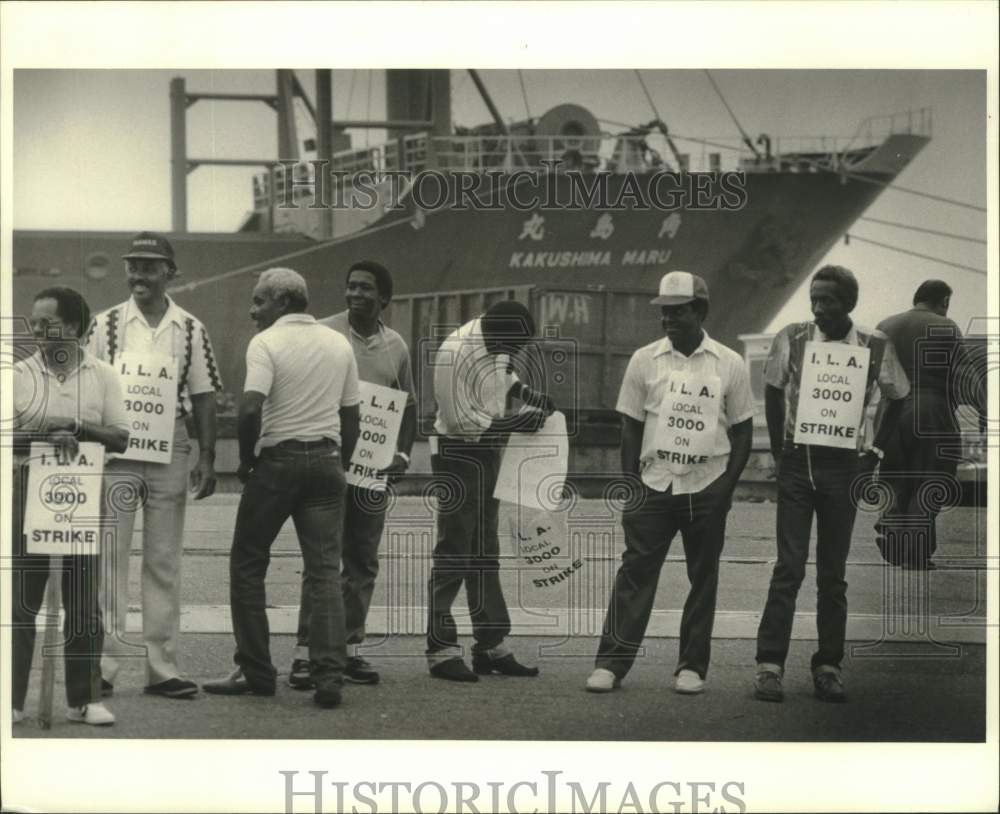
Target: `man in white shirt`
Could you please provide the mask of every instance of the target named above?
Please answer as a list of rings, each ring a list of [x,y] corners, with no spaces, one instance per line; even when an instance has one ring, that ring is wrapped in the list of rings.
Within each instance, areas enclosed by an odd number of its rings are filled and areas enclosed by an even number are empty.
[[[305,589],[310,593],[309,656],[315,703],[327,709],[339,705],[347,652],[340,570],[346,484],[342,462],[350,459],[359,434],[359,397],[357,365],[348,340],[323,326],[307,313],[308,293],[304,278],[292,269],[276,268],[263,272],[254,291],[250,314],[260,331],[249,343],[246,354],[247,375],[239,410],[238,433],[240,455],[239,478],[244,483],[230,555],[231,609],[236,646],[235,669],[228,677],[202,685],[207,693],[274,695],[277,674],[270,657],[265,582],[271,546],[287,519],[292,516],[303,554]]]
[[[592,692],[609,692],[617,687],[633,665],[650,617],[661,570],[674,535],[681,531],[690,588],[681,619],[678,667],[675,671],[675,690],[685,695],[703,692],[709,661],[721,555],[732,494],[751,452],[753,403],[745,361],[736,352],[714,341],[701,327],[708,313],[708,286],[700,276],[676,270],[662,277],[659,296],[650,302],[661,307],[664,337],[634,352],[621,385],[617,409],[622,415],[621,467],[626,478],[638,476],[642,484],[622,515],[626,549],[615,582],[593,671],[585,687]]]
[[[498,301],[485,314],[456,330],[440,346],[434,359],[434,391],[438,409],[435,425],[437,452],[432,454],[432,470],[446,494],[458,494],[458,500],[440,499],[437,520],[437,537],[429,586],[429,617],[426,655],[432,677],[459,682],[476,682],[479,675],[536,676],[539,669],[521,665],[503,644],[511,625],[499,578],[498,502],[493,496],[503,450],[510,432],[536,432],[555,408],[550,398],[527,387],[510,371],[511,361],[535,335],[534,321],[526,307],[514,301]],[[451,607],[464,583],[474,630],[473,671],[463,661]],[[537,409],[504,418],[507,399],[510,395]]]
[[[216,392],[223,389],[208,333],[201,322],[170,299],[165,292],[177,273],[173,248],[163,236],[144,231],[133,238],[130,251],[124,256],[126,280],[132,293],[130,299],[98,315],[90,328],[88,350],[101,360],[111,363],[123,377],[125,405],[130,421],[129,447],[120,458],[109,460],[105,475],[109,495],[132,493],[139,478],[144,484],[141,596],[148,693],[171,698],[189,698],[197,693],[197,685],[181,676],[177,663],[180,611],[181,562],[188,482],[196,500],[209,496],[215,490]],[[129,556],[139,497],[109,508],[115,515],[115,536],[102,552],[102,598],[105,628],[102,689],[110,696],[123,657],[140,652],[130,644],[124,631],[128,607]],[[150,417],[174,404],[174,416],[167,418],[161,435],[143,439],[142,428],[152,424]],[[193,471],[188,460],[191,446],[186,426],[187,415],[193,416],[200,449]],[[143,457],[143,443],[156,450],[169,450],[169,461],[155,462]],[[147,374],[146,384],[130,385],[129,373]]]

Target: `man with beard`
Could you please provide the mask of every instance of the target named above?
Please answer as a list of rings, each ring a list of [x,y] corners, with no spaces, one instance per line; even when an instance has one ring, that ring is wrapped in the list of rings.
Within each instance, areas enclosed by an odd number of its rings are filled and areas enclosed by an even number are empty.
[[[817,523],[816,567],[818,649],[811,660],[815,696],[824,701],[841,702],[847,700],[841,674],[847,617],[846,566],[857,507],[851,488],[859,474],[875,466],[887,439],[895,426],[910,385],[886,334],[854,324],[849,315],[858,301],[858,283],[852,272],[839,266],[825,266],[814,273],[809,295],[814,321],[789,324],[774,339],[765,368],[765,410],[772,452],[777,468],[777,557],[757,638],[755,697],[768,701],[783,701],[782,679],[790,641],[797,594],[805,575],[813,515]],[[877,387],[889,402],[873,445],[868,438],[861,423]],[[842,414],[851,422],[833,420]]]

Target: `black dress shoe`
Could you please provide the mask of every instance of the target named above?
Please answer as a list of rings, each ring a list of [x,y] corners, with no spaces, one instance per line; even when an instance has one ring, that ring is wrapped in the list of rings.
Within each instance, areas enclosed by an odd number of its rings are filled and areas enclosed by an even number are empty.
[[[241,695],[250,694],[262,696],[275,696],[275,687],[256,687],[251,685],[242,673],[241,669],[238,668],[224,678],[215,681],[205,682],[202,686],[206,693],[221,695]]]
[[[503,675],[519,677],[534,677],[539,675],[539,669],[535,667],[527,667],[519,663],[511,653],[498,658],[491,658],[485,653],[473,653],[473,669],[476,674],[486,675],[497,673]]]
[[[379,683],[380,676],[373,666],[364,659],[360,657],[349,657],[344,672],[344,679],[349,682],[359,684],[373,685]]]
[[[329,709],[339,706],[342,700],[341,688],[337,686],[319,687],[314,694],[313,699],[318,706]]]
[[[188,680],[175,677],[153,685],[145,686],[144,691],[146,694],[157,695],[164,697],[176,699],[186,699],[191,698],[198,693],[198,686],[193,682]]]
[[[475,682],[479,680],[477,675],[468,669],[464,662],[459,658],[454,658],[435,664],[430,668],[430,672],[433,677],[456,682]]]

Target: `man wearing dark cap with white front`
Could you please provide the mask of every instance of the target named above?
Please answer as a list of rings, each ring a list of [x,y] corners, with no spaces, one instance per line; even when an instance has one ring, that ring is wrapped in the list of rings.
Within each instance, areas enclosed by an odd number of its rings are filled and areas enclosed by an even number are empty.
[[[493,497],[504,447],[511,432],[537,432],[554,409],[553,400],[521,383],[511,369],[511,361],[535,336],[535,323],[526,306],[509,299],[492,305],[484,314],[451,333],[438,349],[434,361],[434,391],[438,409],[432,441],[432,470],[446,496],[439,497],[436,543],[429,585],[429,614],[426,656],[432,677],[459,682],[476,682],[479,675],[537,676],[538,668],[522,666],[502,643],[510,630],[510,620],[499,578],[498,501]],[[471,672],[464,662],[451,607],[464,583],[475,637]],[[504,417],[507,397],[515,397],[535,409]]]
[[[144,498],[141,591],[147,693],[170,698],[187,698],[197,694],[197,685],[182,676],[176,660],[180,620],[180,589],[185,509],[189,481],[195,500],[210,496],[215,490],[216,392],[223,389],[209,336],[202,322],[171,300],[165,292],[177,274],[173,248],[163,236],[144,231],[133,238],[129,251],[124,255],[126,280],[132,297],[98,315],[90,328],[88,350],[101,360],[111,363],[122,377],[126,412],[130,422],[129,448],[118,459],[108,461],[105,475],[108,495],[120,497],[144,484],[134,500],[119,500],[110,508],[115,517],[115,534],[102,553],[102,606],[106,629],[102,670],[104,695],[111,695],[122,657],[143,652],[126,639],[125,626],[128,607],[129,557],[136,512]],[[192,414],[199,445],[199,456],[193,470],[188,459],[191,447],[185,421]]]
[[[681,618],[679,653],[674,689],[683,695],[703,692],[709,663],[721,555],[732,494],[751,452],[753,405],[749,377],[742,357],[714,340],[702,329],[709,310],[709,290],[703,278],[685,271],[673,271],[662,277],[658,296],[650,302],[660,307],[664,337],[636,351],[628,364],[616,408],[622,415],[621,465],[624,475],[641,478],[641,490],[630,499],[622,517],[626,545],[615,581],[593,671],[585,686],[589,692],[610,692],[618,686],[633,665],[648,624],[663,563],[676,532],[681,532],[690,587]]]

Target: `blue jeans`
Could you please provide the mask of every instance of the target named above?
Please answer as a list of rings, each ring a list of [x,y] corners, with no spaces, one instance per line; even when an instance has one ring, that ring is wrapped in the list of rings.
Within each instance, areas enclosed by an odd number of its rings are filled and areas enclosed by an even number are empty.
[[[690,588],[683,610],[680,627],[679,658],[675,674],[685,669],[695,671],[704,679],[708,671],[717,595],[720,557],[724,546],[726,522],[730,503],[729,496],[720,492],[717,481],[698,493],[678,495],[657,492],[644,486],[641,504],[624,512],[622,519],[626,545],[615,581],[595,663],[596,667],[607,669],[622,679],[632,667],[648,625],[663,564],[674,536],[681,533]]]
[[[366,620],[379,570],[378,552],[385,522],[385,496],[348,485],[346,495],[341,577],[347,644],[359,644],[364,641]],[[309,622],[312,612],[312,605],[304,574],[297,631],[297,649],[307,647],[309,640]]]
[[[848,610],[846,594],[846,566],[857,508],[851,493],[851,485],[858,473],[858,454],[854,451],[786,443],[778,466],[777,557],[757,638],[757,662],[784,665],[788,652],[798,591],[805,575],[813,516],[817,523],[816,568],[818,649],[812,658],[812,668],[824,665],[839,666],[843,658]]]
[[[292,516],[303,555],[306,587],[311,599],[312,614],[309,626],[309,651],[312,675],[319,688],[340,686],[346,661],[346,637],[339,571],[346,486],[339,448],[330,440],[311,442],[288,441],[263,450],[243,490],[238,510],[230,559],[232,621],[237,647],[234,659],[253,688],[265,690],[274,688],[276,675],[269,653],[269,626],[266,614],[265,581],[272,544],[286,520]]]

